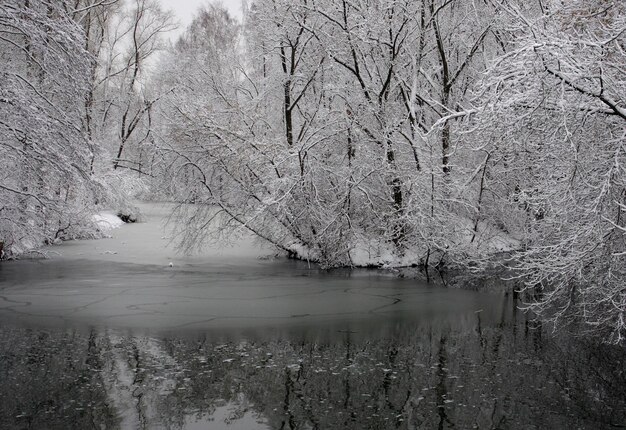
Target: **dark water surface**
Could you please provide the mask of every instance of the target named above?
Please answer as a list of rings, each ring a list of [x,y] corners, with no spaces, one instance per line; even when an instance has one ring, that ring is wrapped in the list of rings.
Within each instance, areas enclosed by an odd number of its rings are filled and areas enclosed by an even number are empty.
[[[554,336],[517,309],[513,294],[461,290],[365,271],[324,272],[294,261],[257,259],[268,252],[243,240],[229,250],[212,251],[196,258],[180,257],[163,244],[164,234],[157,221],[163,216],[152,205],[143,209],[154,216],[143,225],[123,227],[109,240],[77,242],[54,249],[62,254],[47,260],[0,263],[0,429],[118,429],[494,429],[583,429],[624,428],[626,421],[626,371],[624,350],[561,336]]]

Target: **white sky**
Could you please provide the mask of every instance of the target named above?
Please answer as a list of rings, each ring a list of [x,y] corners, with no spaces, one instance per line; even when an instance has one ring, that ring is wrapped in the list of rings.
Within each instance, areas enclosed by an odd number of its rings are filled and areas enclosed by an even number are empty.
[[[175,14],[180,24],[180,28],[175,33],[180,34],[191,21],[197,10],[200,6],[212,2],[220,2],[229,10],[234,17],[241,19],[242,13],[241,4],[241,0],[160,0],[161,3],[164,9],[172,10]]]

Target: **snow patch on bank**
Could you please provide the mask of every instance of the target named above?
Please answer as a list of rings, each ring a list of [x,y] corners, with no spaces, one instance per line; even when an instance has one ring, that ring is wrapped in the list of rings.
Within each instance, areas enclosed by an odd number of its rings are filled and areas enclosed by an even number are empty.
[[[102,232],[107,232],[116,228],[121,227],[124,223],[118,216],[112,213],[108,212],[100,212],[92,217],[93,221]]]
[[[414,266],[424,264],[426,260],[430,255],[430,264],[436,264],[440,261],[449,262],[464,262],[489,259],[502,253],[513,252],[521,247],[521,241],[509,233],[487,222],[482,221],[476,224],[473,220],[457,218],[448,225],[441,227],[445,234],[426,236],[423,244],[403,249],[399,254],[392,243],[373,240],[367,240],[364,236],[350,248],[350,260],[352,265],[358,267],[371,267],[394,268]]]

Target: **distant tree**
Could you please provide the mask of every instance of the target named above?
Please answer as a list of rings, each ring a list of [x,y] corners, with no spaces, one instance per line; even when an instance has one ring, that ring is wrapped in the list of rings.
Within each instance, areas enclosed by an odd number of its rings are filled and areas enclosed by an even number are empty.
[[[93,58],[83,125],[93,148],[91,169],[95,179],[109,191],[108,204],[125,212],[134,210],[128,199],[148,190],[153,176],[155,122],[153,116],[154,107],[170,87],[157,85],[152,78],[152,68],[157,64],[159,51],[166,48],[165,34],[175,28],[172,14],[162,9],[160,3],[149,0],[120,0],[103,2],[99,0],[79,0],[72,14],[73,18],[83,29],[85,34],[85,46]]]
[[[101,139],[104,132],[106,115],[110,103],[107,99],[107,92],[102,90],[108,83],[104,71],[107,64],[106,59],[111,58],[114,47],[108,44],[110,31],[114,22],[123,11],[124,2],[122,0],[108,1],[104,2],[100,0],[77,0],[72,5],[74,9],[68,9],[74,21],[82,28],[84,35],[84,48],[91,56],[89,86],[85,102],[83,126],[91,145],[92,152],[90,170],[93,175],[96,161],[102,151]]]
[[[104,78],[108,80],[117,87],[118,97],[114,104],[116,109],[115,121],[117,129],[117,145],[116,156],[113,164],[114,170],[120,166],[141,171],[141,165],[131,158],[126,161],[123,157],[129,143],[138,146],[150,139],[153,106],[161,97],[160,91],[154,91],[151,95],[146,89],[146,70],[148,60],[154,57],[155,52],[160,48],[161,38],[163,34],[175,28],[172,13],[161,10],[160,3],[154,0],[134,0],[129,19],[120,22],[123,45],[127,46],[120,52],[122,61],[113,64],[112,69]]]
[[[208,220],[215,220],[211,213],[213,205],[224,204],[224,210],[233,209],[233,216],[244,208],[239,199],[245,199],[244,192],[233,192],[237,178],[229,176],[229,172],[242,168],[231,159],[245,154],[239,150],[240,141],[245,138],[246,130],[242,118],[248,112],[238,97],[238,76],[241,69],[237,43],[239,32],[239,25],[221,5],[210,5],[199,10],[191,24],[160,63],[160,72],[156,78],[159,82],[165,82],[172,88],[159,107],[159,117],[163,126],[163,133],[160,147],[166,168],[162,175],[163,187],[176,201],[195,204],[188,209],[202,212],[182,218],[186,221],[179,226],[185,236],[185,247],[192,248],[200,244],[207,233]],[[249,120],[254,123],[254,115]]]

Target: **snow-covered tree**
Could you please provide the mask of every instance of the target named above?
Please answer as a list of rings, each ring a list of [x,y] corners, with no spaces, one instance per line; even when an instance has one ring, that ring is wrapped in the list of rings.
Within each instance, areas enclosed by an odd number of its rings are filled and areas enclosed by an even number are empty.
[[[134,0],[129,18],[120,21],[118,30],[123,36],[121,40],[126,46],[122,47],[120,63],[113,61],[112,69],[105,78],[110,80],[118,93],[114,103],[115,111],[113,115],[117,132],[115,159],[113,163],[114,168],[123,167],[141,172],[142,166],[138,156],[141,145],[151,140],[152,107],[157,103],[162,95],[161,91],[147,87],[146,75],[149,61],[161,46],[163,34],[175,28],[172,13],[163,11],[159,3],[153,0]],[[135,147],[135,157],[126,155],[131,144]]]
[[[202,32],[198,29],[216,18],[215,12],[201,12],[179,44],[168,76],[178,76],[170,118],[171,142],[183,165],[196,173],[185,172],[185,179],[198,175],[201,190],[193,187],[188,201],[219,205],[232,218],[286,250],[329,265],[381,263],[391,259],[402,264],[428,263],[430,251],[438,253],[438,262],[453,249],[469,244],[477,218],[460,196],[463,187],[478,183],[476,172],[485,155],[459,160],[453,170],[450,162],[461,138],[453,133],[453,122],[474,112],[465,98],[477,75],[497,50],[484,48],[489,35],[492,46],[491,21],[497,8],[466,6],[459,3],[287,1],[253,1],[246,17],[244,36],[235,49],[215,50],[217,31]],[[194,224],[184,242],[202,241],[204,228]],[[452,228],[459,219],[463,228]]]
[[[41,0],[35,1],[0,1],[0,135],[0,242],[5,256],[25,251],[43,242],[83,234],[82,228],[88,225],[92,208],[100,193],[98,188],[90,178],[90,162],[93,150],[82,123],[87,98],[92,58],[85,49],[84,33],[72,18],[70,2]]]
[[[514,255],[513,264],[528,287],[539,291],[539,301],[531,307],[558,323],[582,323],[582,329],[603,334],[609,341],[622,342],[626,334],[626,291],[623,286],[626,275],[626,169],[626,7],[621,2],[599,1],[543,2],[542,12],[531,14],[512,5],[506,6],[507,19],[502,26],[513,38],[513,48],[492,65],[486,81],[482,119],[486,125],[479,133],[495,136],[499,142],[492,147],[503,161],[499,166],[500,199],[509,202],[500,209],[519,215],[511,218],[510,227],[523,231],[523,250]]]

